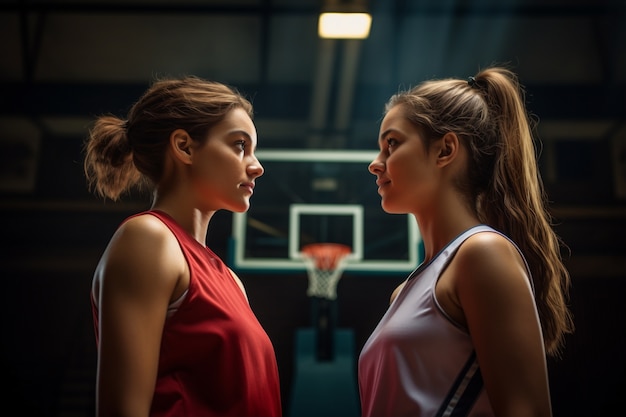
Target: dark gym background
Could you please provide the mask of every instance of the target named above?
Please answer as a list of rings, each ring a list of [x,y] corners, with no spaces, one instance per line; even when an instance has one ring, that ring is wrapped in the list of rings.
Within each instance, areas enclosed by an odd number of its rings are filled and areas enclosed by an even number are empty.
[[[87,192],[81,166],[81,144],[92,117],[108,111],[122,116],[156,74],[194,74],[232,84],[254,99],[260,147],[373,149],[383,102],[395,91],[431,77],[468,76],[492,62],[509,62],[526,87],[528,106],[539,117],[542,144],[541,167],[557,231],[570,248],[563,253],[572,276],[571,306],[578,330],[568,340],[561,360],[549,363],[555,417],[602,416],[621,404],[626,373],[626,17],[624,0],[442,0],[372,0],[367,4],[374,18],[370,37],[362,41],[320,41],[316,34],[317,15],[324,3],[314,0],[203,0],[53,1],[3,0],[0,4],[0,186],[2,302],[0,311],[2,406],[20,416],[91,416],[94,408],[95,348],[89,300],[91,273],[115,227],[127,215],[148,207],[148,199],[136,193],[117,203],[100,201]],[[307,277],[302,275],[242,274],[252,306],[274,343],[281,373],[283,401],[287,412],[293,368],[293,336],[296,328],[309,326],[309,304],[305,293]],[[402,278],[345,275],[339,284],[339,325],[355,329],[357,354],[386,307],[389,294]],[[231,225],[231,215],[220,211],[211,224],[208,245],[225,258]]]

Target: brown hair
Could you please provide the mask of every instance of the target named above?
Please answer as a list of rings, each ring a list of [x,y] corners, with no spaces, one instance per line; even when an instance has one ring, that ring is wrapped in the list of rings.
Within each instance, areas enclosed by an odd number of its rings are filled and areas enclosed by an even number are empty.
[[[84,145],[84,169],[89,189],[103,197],[118,200],[121,194],[130,190],[132,187],[158,183],[163,173],[165,151],[171,132],[177,129],[183,129],[196,141],[201,142],[206,139],[210,129],[222,120],[228,112],[234,108],[243,108],[251,118],[254,112],[251,103],[235,90],[221,83],[204,80],[192,75],[178,79],[157,79],[131,108],[125,120],[113,115],[103,115],[96,119]]]
[[[535,297],[541,323],[547,353],[554,356],[558,355],[566,333],[573,333],[574,325],[566,300],[571,278],[562,261],[561,252],[562,243],[552,228],[552,219],[546,208],[547,200],[538,168],[531,121],[524,105],[524,92],[515,74],[506,68],[490,66],[467,80],[449,79],[427,81],[409,90],[392,96],[386,105],[385,112],[397,105],[402,105],[409,120],[421,129],[427,142],[441,137],[448,132],[454,132],[469,150],[468,173],[457,180],[457,185],[480,220],[509,236],[519,246],[529,265],[535,290]]]

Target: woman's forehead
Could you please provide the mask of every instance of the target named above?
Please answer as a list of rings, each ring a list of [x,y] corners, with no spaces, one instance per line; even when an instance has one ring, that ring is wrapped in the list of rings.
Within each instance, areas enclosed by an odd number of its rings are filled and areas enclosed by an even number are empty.
[[[404,110],[400,104],[391,108],[385,115],[381,124],[380,129],[381,133],[393,126],[401,125],[408,122],[408,121],[405,115]]]

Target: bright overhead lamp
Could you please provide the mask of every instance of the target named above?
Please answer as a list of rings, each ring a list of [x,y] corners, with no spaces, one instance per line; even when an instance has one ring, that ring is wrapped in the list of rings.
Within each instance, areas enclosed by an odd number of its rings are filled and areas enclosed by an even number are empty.
[[[318,25],[318,33],[321,38],[340,39],[366,39],[369,35],[372,19],[371,15],[367,13],[330,12],[324,12],[320,14]]]

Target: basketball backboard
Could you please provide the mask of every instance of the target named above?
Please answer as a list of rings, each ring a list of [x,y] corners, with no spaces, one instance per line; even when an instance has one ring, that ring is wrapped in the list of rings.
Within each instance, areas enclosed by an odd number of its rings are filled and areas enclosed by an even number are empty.
[[[301,254],[301,247],[310,243],[340,243],[352,247],[352,253],[346,258],[345,271],[379,275],[405,274],[416,268],[419,262],[421,237],[413,216],[388,214],[382,210],[374,176],[368,172],[368,165],[377,156],[375,151],[345,150],[259,150],[256,154],[265,169],[264,175],[258,179],[249,212],[234,214],[231,246],[229,251],[230,263],[236,270],[250,272],[289,272],[306,270]]]

